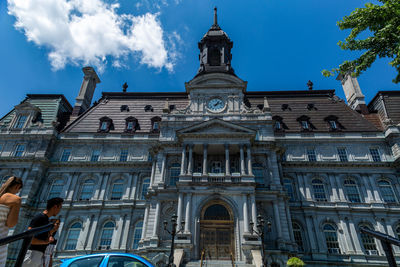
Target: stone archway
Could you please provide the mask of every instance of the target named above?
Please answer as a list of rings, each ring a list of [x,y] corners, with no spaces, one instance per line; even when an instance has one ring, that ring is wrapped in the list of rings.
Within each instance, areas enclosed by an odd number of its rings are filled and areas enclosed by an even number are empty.
[[[219,200],[213,200],[206,204],[201,211],[200,230],[200,255],[203,254],[205,259],[218,260],[231,260],[234,255],[234,223],[232,211],[228,205],[224,202]]]

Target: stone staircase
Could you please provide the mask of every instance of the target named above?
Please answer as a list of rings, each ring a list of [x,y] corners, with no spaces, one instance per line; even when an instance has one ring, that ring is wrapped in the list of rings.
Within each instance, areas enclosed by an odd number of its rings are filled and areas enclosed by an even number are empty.
[[[255,266],[251,264],[247,264],[243,262],[234,262],[234,265],[231,264],[233,263],[229,260],[204,260],[203,263],[203,267],[253,267]],[[182,266],[187,267],[200,267],[201,262],[199,261],[191,261]]]

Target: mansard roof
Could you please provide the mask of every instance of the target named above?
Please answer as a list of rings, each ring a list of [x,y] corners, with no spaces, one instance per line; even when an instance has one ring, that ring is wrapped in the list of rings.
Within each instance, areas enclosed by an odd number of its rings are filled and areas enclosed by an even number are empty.
[[[281,117],[286,126],[285,132],[301,132],[302,130],[297,118],[303,115],[309,117],[311,122],[315,127],[312,132],[330,132],[331,130],[325,118],[331,116],[335,116],[342,126],[340,132],[377,132],[381,130],[362,115],[348,107],[344,101],[335,96],[334,90],[314,90],[310,91],[270,91],[246,92],[247,104],[250,108],[255,109],[264,104],[264,97],[267,98],[271,111],[271,115]],[[141,129],[135,133],[150,133],[152,129],[151,120],[154,117],[161,117],[166,104],[177,109],[185,109],[189,103],[188,94],[184,92],[132,93],[109,92],[103,94],[101,99],[94,105],[64,129],[64,132],[97,132],[100,118],[106,116],[112,119],[115,130],[111,130],[110,133],[123,133],[126,126],[126,118],[131,116],[137,118]],[[121,111],[122,105],[127,105],[130,111]],[[153,111],[144,109],[146,105],[151,105]]]

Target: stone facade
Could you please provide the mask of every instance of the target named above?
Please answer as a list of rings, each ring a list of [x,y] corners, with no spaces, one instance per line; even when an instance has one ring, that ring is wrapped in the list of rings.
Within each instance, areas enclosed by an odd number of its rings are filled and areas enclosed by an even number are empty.
[[[261,241],[252,231],[250,222],[256,222],[259,214],[271,226],[265,227],[264,240],[265,252],[270,266],[284,266],[289,256],[298,255],[310,266],[383,266],[386,261],[380,242],[360,234],[359,227],[364,226],[396,237],[400,236],[400,190],[399,177],[400,125],[395,110],[400,104],[400,92],[380,92],[367,107],[357,82],[343,82],[347,96],[353,98],[352,89],[361,100],[351,102],[350,108],[330,90],[275,92],[246,92],[247,83],[236,76],[230,66],[232,42],[217,24],[215,15],[214,24],[200,42],[201,64],[198,74],[185,85],[186,93],[104,93],[100,99],[91,105],[93,91],[100,80],[92,68],[87,67],[76,105],[73,109],[62,95],[30,95],[0,120],[0,174],[4,179],[10,175],[22,176],[25,184],[22,193],[23,205],[19,224],[11,232],[22,232],[36,212],[44,209],[46,200],[59,195],[66,200],[60,215],[61,222],[55,259],[106,251],[130,252],[145,255],[158,266],[164,266],[168,260],[171,238],[164,230],[164,221],[170,222],[172,215],[176,213],[179,233],[176,238],[175,263],[191,266],[202,258],[225,259],[231,257],[238,264],[260,266]],[[14,260],[18,251],[16,245],[10,245],[9,258]],[[228,251],[210,250],[212,242]],[[222,239],[212,241],[208,235],[213,234]],[[400,248],[394,247],[395,256],[400,256]]]

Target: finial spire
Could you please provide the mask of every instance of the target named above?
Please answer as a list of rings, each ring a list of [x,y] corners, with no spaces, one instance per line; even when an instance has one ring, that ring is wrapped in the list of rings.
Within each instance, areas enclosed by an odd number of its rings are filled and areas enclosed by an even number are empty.
[[[217,7],[214,7],[214,25],[218,25],[217,20]]]

